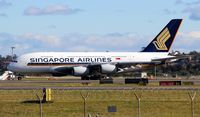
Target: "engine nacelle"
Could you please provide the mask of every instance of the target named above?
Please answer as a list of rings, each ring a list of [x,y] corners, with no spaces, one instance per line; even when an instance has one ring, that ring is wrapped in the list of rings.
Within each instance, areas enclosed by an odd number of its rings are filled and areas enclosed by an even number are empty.
[[[80,67],[74,67],[73,70],[73,75],[77,76],[81,76],[86,75],[90,72],[89,71],[87,67],[78,66]]]
[[[102,64],[101,67],[101,72],[104,74],[109,74],[117,72],[117,67],[115,65],[107,64]]]

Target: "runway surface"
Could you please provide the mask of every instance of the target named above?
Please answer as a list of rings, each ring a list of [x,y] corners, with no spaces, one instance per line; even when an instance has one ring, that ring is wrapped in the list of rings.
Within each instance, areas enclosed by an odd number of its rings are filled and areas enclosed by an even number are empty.
[[[60,80],[8,80],[0,81],[0,85],[2,83],[98,83],[101,81],[97,80],[88,80],[72,79],[67,79],[63,80],[64,79]],[[154,82],[167,81],[177,81],[186,82],[190,82],[199,83],[200,85],[200,79],[152,79],[148,80],[149,82],[150,83]],[[111,81],[115,82],[119,82],[118,81],[122,82],[125,80],[123,79],[114,79]],[[106,79],[104,80],[108,80],[110,79]]]
[[[0,85],[2,83],[12,83],[10,84],[15,83],[28,83],[26,84],[31,83],[99,83],[99,80],[86,80],[72,79],[68,79],[66,80],[8,80],[0,81]]]
[[[141,86],[135,85],[131,86],[129,85],[127,86],[126,84],[117,86],[116,85],[110,86],[105,86],[100,84],[97,86],[89,86],[85,85],[81,86],[57,86],[53,85],[54,84],[59,84],[64,83],[62,84],[73,83],[83,83],[81,84],[97,83],[97,84],[101,81],[97,80],[89,80],[71,79],[66,79],[64,80],[22,80],[20,81],[16,80],[12,80],[0,81],[0,90],[39,90],[45,88],[51,88],[57,90],[191,90],[200,91],[200,87],[196,86]],[[172,79],[155,79],[153,80],[149,80],[150,84],[151,82],[168,81],[174,81],[191,82],[200,83],[200,80],[196,80],[190,79],[190,80]],[[114,79],[115,81],[119,80],[119,81],[124,79]],[[111,83],[110,85],[112,85]],[[52,86],[51,85],[52,83]],[[45,86],[46,85],[48,86]]]
[[[49,88],[57,90],[191,90],[200,91],[200,87],[184,87],[180,86],[174,87],[156,87],[140,86],[135,87],[127,86],[75,86],[71,87],[67,86],[45,86],[47,87],[39,86],[0,86],[0,90],[39,90],[45,88]]]

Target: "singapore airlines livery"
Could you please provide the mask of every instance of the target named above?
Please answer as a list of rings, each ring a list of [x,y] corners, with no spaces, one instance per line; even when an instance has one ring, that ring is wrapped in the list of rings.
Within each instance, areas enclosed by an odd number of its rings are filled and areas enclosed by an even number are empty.
[[[136,69],[142,69],[142,65],[156,64],[160,64],[168,60],[176,59],[176,56],[168,54],[180,25],[183,19],[172,19],[162,30],[150,43],[146,48],[140,52],[39,52],[26,54],[19,57],[14,61],[9,64],[8,69],[13,72],[17,75],[22,75],[30,73],[48,73],[54,76],[63,76],[68,75],[79,76],[83,79],[95,79],[110,76],[117,73],[121,73],[126,72],[133,71]]]

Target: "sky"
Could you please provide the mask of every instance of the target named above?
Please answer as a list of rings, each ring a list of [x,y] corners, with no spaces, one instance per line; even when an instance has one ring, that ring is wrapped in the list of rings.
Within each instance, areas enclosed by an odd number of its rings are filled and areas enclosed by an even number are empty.
[[[149,43],[171,19],[178,18],[184,19],[171,50],[185,52],[194,51],[200,51],[199,44],[200,46],[200,0],[132,0],[0,0],[0,55],[7,55],[11,54],[11,47],[15,47],[14,52],[15,54],[20,55],[32,52],[62,51],[60,52],[77,51],[89,52],[92,51],[109,51],[120,52],[127,51],[125,52],[139,51]]]

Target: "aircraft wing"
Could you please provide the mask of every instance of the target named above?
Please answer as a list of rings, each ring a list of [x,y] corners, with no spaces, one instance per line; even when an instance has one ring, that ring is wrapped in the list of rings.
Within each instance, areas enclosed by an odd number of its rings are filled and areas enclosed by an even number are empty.
[[[100,66],[104,64],[107,64],[105,63],[91,63],[89,64],[76,64],[69,66],[57,66],[52,68],[51,71],[52,71],[54,76],[60,76],[72,74],[74,73],[74,68],[78,67],[81,68],[82,67],[83,68],[87,68],[91,71],[92,70],[97,70],[99,67]],[[115,65],[117,64],[112,64]]]

